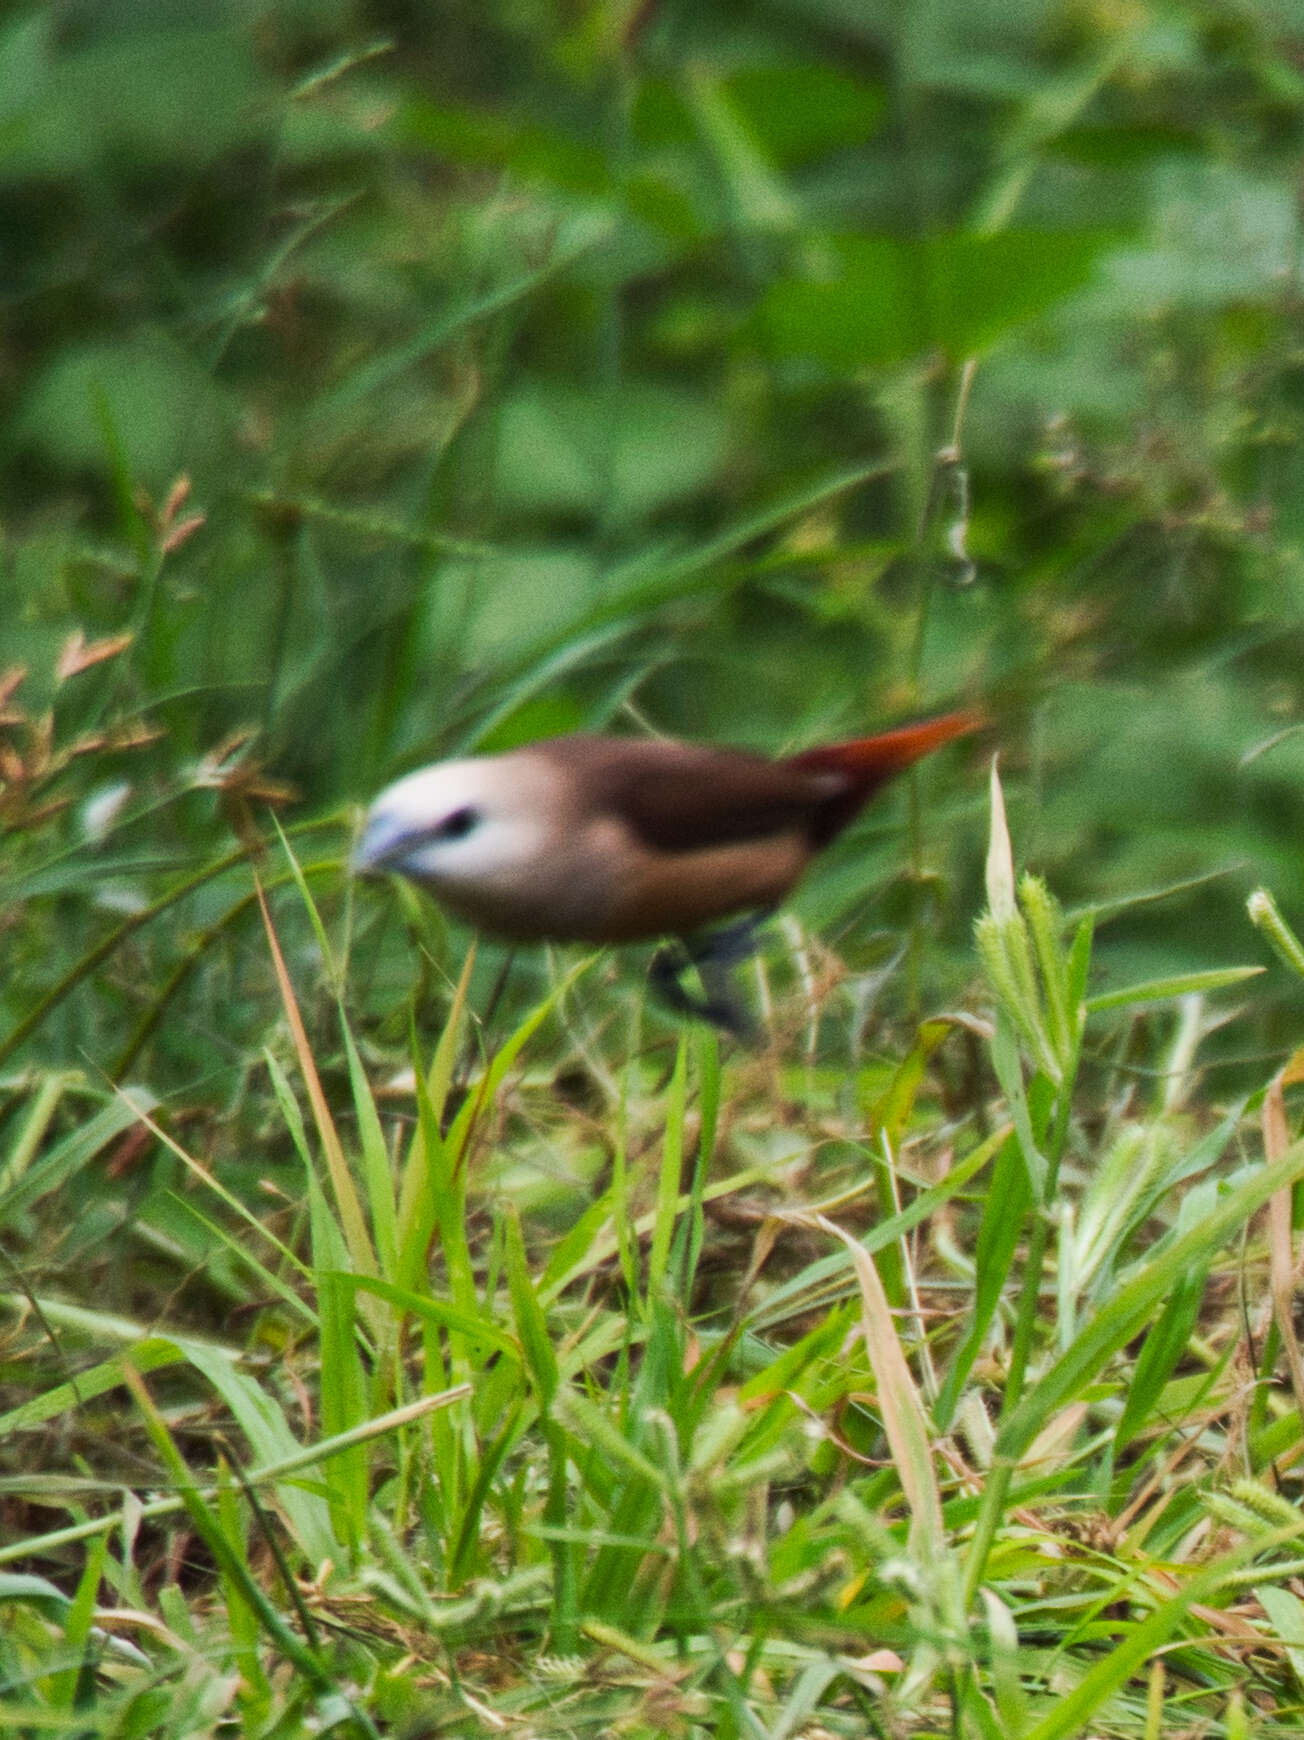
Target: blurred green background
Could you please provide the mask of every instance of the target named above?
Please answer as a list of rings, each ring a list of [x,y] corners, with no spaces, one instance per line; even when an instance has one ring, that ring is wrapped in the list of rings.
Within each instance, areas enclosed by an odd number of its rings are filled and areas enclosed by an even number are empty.
[[[0,33],[1,669],[25,668],[0,705],[0,1005],[7,1058],[145,1073],[153,1082],[230,1083],[277,1016],[235,826],[259,773],[295,788],[282,816],[311,865],[327,917],[354,936],[354,996],[401,1044],[413,977],[434,1014],[463,939],[386,888],[350,893],[341,871],[355,803],[422,760],[576,727],[660,730],[779,751],[977,697],[994,718],[989,744],[940,758],[874,810],[803,890],[798,909],[867,986],[890,964],[897,1008],[964,996],[985,840],[985,748],[1000,747],[1016,847],[1070,906],[1129,902],[1102,931],[1099,957],[1111,982],[1262,957],[1242,903],[1261,880],[1300,918],[1302,416],[1304,412],[1299,203],[1304,114],[1304,9],[1297,5],[993,0],[566,3],[562,1],[70,0],[6,9]],[[1232,1055],[1282,1043],[1300,1014],[1267,994]],[[288,913],[301,985],[319,966],[295,901]]]

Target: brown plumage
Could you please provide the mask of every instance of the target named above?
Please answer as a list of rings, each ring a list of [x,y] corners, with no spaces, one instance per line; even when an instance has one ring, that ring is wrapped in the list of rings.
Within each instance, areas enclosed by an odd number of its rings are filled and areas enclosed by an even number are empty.
[[[816,748],[779,761],[738,750],[661,740],[575,735],[538,742],[503,755],[439,763],[388,787],[371,808],[355,863],[362,870],[392,869],[430,888],[443,903],[478,926],[505,937],[618,943],[663,936],[686,936],[733,915],[771,908],[789,893],[815,854],[836,837],[887,780],[929,751],[977,727],[974,715],[957,712],[869,737]]]

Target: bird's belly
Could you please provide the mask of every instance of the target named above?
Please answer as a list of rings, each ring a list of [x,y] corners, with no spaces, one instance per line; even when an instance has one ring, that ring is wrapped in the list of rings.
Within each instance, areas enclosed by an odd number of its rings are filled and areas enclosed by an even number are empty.
[[[687,851],[658,851],[636,842],[627,832],[603,821],[556,842],[551,850],[509,874],[433,887],[438,898],[455,913],[490,934],[516,941],[622,943],[691,933],[738,913],[774,905],[785,897],[806,866],[810,853],[805,837],[795,832]]]
[[[607,903],[588,879],[564,884],[535,877],[527,884],[488,888],[442,887],[435,890],[441,903],[478,929],[512,942],[606,940],[601,921]]]
[[[687,935],[734,915],[776,905],[787,895],[809,862],[809,848],[802,835],[787,833],[766,838],[685,852],[644,854],[636,869],[617,890],[606,913],[603,931],[593,940],[623,942],[668,935]]]

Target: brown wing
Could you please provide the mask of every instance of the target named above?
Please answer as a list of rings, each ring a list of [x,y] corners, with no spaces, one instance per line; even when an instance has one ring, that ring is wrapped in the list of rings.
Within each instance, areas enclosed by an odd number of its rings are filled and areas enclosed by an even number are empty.
[[[806,767],[730,749],[697,746],[674,741],[608,738],[578,734],[529,746],[581,777],[595,808],[617,815],[645,846],[665,853],[686,853],[794,832],[813,833],[822,809],[847,795],[854,781],[843,769]]]
[[[884,783],[922,756],[955,737],[977,729],[982,721],[973,713],[955,712],[866,738],[821,746],[780,762],[739,750],[652,739],[621,739],[578,734],[532,745],[581,778],[596,807],[616,814],[646,846],[668,853],[683,853],[797,832],[816,850],[830,842]]]

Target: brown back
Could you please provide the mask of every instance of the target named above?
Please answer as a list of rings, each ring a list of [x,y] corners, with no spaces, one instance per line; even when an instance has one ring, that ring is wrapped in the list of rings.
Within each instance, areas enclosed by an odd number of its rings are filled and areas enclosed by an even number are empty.
[[[978,725],[973,715],[954,713],[871,737],[818,748],[778,761],[742,750],[655,739],[630,739],[573,734],[529,746],[580,777],[593,808],[616,814],[647,847],[669,853],[687,852],[794,832],[804,834],[813,850],[825,845],[846,826],[881,785],[928,751]]]
[[[575,734],[529,746],[581,778],[590,807],[617,815],[642,843],[655,850],[673,854],[767,837],[794,830],[808,831],[818,810],[833,796],[844,796],[850,783],[843,772],[806,769],[742,751],[653,739],[620,739]]]

